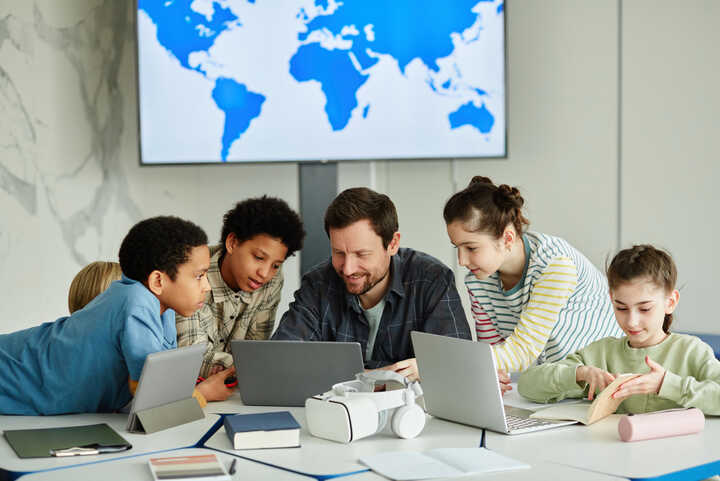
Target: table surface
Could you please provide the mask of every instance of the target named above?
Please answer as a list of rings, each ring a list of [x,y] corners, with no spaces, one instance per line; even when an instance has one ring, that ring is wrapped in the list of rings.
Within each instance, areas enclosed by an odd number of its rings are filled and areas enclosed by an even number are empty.
[[[226,461],[238,458],[238,471],[246,474],[242,479],[270,479],[291,480],[323,477],[342,474],[354,481],[371,481],[385,479],[369,471],[357,461],[362,456],[395,450],[424,451],[440,447],[479,447],[482,429],[450,422],[428,416],[425,428],[418,438],[407,440],[397,438],[387,428],[381,433],[346,445],[313,437],[307,432],[304,408],[244,406],[236,394],[225,402],[208,404],[205,419],[148,435],[126,433],[127,414],[91,414],[37,417],[0,416],[1,429],[44,428],[106,422],[132,444],[132,450],[113,454],[64,458],[19,459],[6,442],[0,442],[0,468],[11,472],[10,476],[30,472],[21,479],[66,479],[70,471],[77,480],[152,479],[147,464],[148,457],[216,452]],[[720,472],[720,451],[717,447],[720,436],[720,418],[708,418],[704,432],[693,435],[630,443],[620,442],[617,432],[618,414],[590,426],[577,425],[512,436],[486,431],[486,447],[529,464],[532,469],[481,476],[482,480],[549,479],[563,480],[586,479],[598,481],[629,477],[638,479],[665,476],[685,469],[672,479],[704,479]],[[301,425],[301,448],[234,451],[220,421],[222,414],[267,412],[289,410]],[[529,408],[543,406],[524,401],[515,391],[506,395],[506,404]],[[471,476],[463,479],[481,479]]]

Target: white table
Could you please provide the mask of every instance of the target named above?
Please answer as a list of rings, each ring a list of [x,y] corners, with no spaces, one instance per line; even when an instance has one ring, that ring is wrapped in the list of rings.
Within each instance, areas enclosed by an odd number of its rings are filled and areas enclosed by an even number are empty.
[[[5,440],[0,441],[0,468],[10,471],[25,472],[84,464],[97,461],[104,463],[114,459],[140,454],[194,446],[220,417],[210,413],[203,419],[150,434],[133,434],[126,432],[127,414],[77,414],[75,415],[49,416],[0,416],[1,430],[64,427],[106,423],[115,430],[132,445],[132,449],[118,453],[104,454],[96,456],[78,456],[59,458],[50,457],[42,458],[20,459]]]
[[[155,457],[192,455],[206,455],[214,451],[193,448],[189,449],[181,449],[155,455],[149,454],[117,459],[110,463],[100,463],[86,464],[59,470],[53,470],[33,473],[22,477],[21,481],[52,481],[72,479],[74,481],[104,481],[119,480],[152,481],[152,476],[148,464],[148,459]],[[250,461],[238,459],[236,466],[236,473],[232,476],[232,480],[246,480],[301,481],[309,481],[307,477],[297,475]],[[215,453],[227,467],[235,457],[222,453]]]
[[[207,442],[206,446],[237,454],[241,456],[313,476],[324,476],[366,471],[367,467],[357,461],[361,457],[379,452],[401,450],[423,451],[441,447],[478,447],[483,430],[446,421],[427,416],[425,428],[417,438],[408,440],[398,438],[387,428],[381,433],[346,444],[325,440],[311,436],[307,429],[304,408],[294,407],[286,408],[255,406],[243,406],[239,399],[234,397],[229,401],[207,407],[214,412],[221,413],[235,412],[240,413],[254,413],[285,410],[290,411],[301,426],[300,448],[234,451],[223,427]]]
[[[509,456],[525,460],[539,460],[621,477],[639,479],[656,477],[676,473],[676,479],[704,479],[720,473],[720,417],[707,417],[704,431],[699,434],[627,443],[620,441],[617,428],[620,415],[612,415],[590,426],[576,425],[521,435],[509,436],[488,431],[486,442],[488,448]],[[505,404],[533,409],[548,406],[535,404],[522,399],[515,389],[506,395]]]

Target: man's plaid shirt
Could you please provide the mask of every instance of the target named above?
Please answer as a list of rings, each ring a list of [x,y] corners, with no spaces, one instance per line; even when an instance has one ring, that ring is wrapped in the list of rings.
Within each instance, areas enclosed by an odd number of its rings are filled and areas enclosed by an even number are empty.
[[[277,307],[280,300],[283,283],[282,270],[278,272],[270,281],[252,293],[242,291],[234,292],[224,281],[221,275],[219,263],[221,252],[221,245],[210,247],[211,258],[208,279],[211,289],[202,308],[189,317],[184,317],[176,314],[177,340],[179,347],[208,342],[208,346],[199,375],[207,377],[213,365],[219,364],[229,367],[233,364],[229,341],[235,339],[265,340],[269,338],[273,330]]]

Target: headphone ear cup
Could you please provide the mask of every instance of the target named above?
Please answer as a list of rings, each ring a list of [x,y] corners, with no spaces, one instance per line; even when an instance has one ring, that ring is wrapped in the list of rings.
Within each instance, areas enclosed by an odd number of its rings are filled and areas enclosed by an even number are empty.
[[[391,424],[392,430],[399,438],[408,439],[414,438],[422,432],[425,424],[425,413],[417,404],[412,404],[397,408],[393,414]]]
[[[389,412],[391,411],[385,410],[378,412],[378,417],[377,428],[376,433],[378,433],[384,429],[388,422]]]

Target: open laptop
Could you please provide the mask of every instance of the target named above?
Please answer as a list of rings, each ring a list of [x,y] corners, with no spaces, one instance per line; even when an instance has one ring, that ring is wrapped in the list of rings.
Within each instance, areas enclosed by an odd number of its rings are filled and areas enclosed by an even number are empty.
[[[417,361],[427,410],[433,416],[507,434],[518,434],[573,424],[575,421],[552,421],[529,418],[533,411],[504,405],[491,346],[486,343],[460,339],[413,331],[411,337]]]
[[[244,405],[293,406],[304,406],[307,398],[327,391],[336,383],[351,380],[364,369],[360,345],[356,342],[267,341],[234,340],[231,345],[239,391]]]

